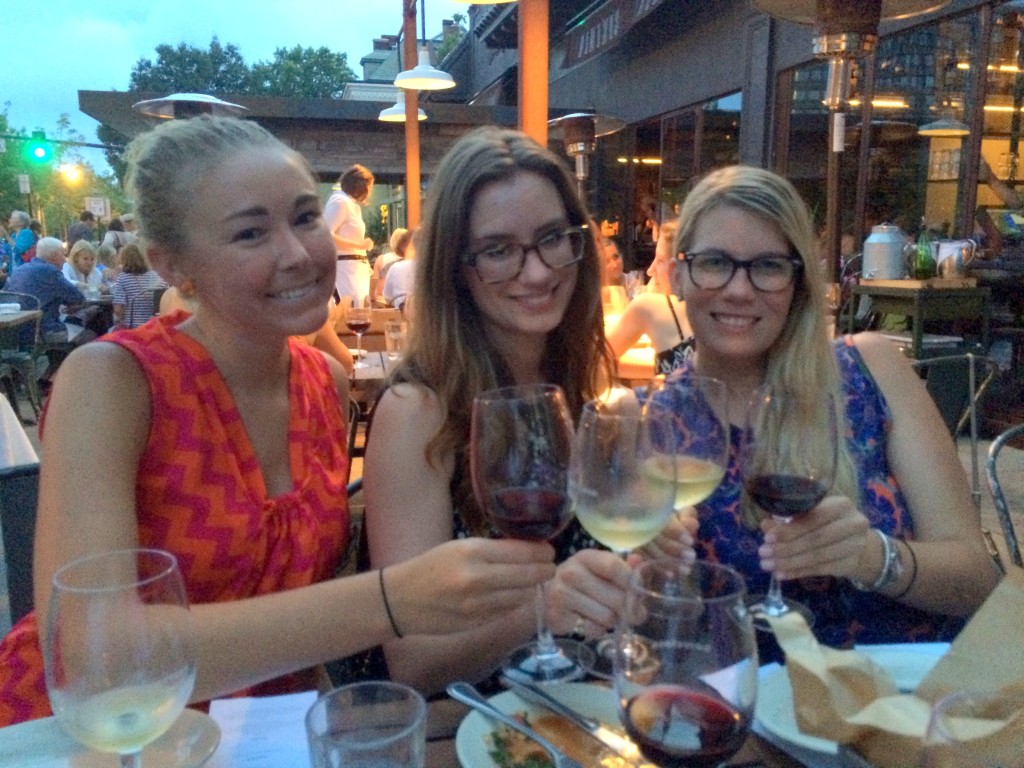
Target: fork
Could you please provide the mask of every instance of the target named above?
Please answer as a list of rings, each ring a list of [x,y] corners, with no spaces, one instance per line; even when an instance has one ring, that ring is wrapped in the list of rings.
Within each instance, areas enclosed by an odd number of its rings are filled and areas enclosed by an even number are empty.
[[[500,722],[533,740],[549,754],[556,768],[583,768],[580,763],[568,756],[549,741],[518,720],[496,708],[480,694],[474,686],[465,682],[451,683],[447,688],[448,694],[453,698],[480,712],[488,718]]]

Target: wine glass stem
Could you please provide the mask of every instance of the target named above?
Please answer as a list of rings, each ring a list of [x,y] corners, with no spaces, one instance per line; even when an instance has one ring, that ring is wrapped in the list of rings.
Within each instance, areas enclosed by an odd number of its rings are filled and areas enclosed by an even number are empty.
[[[788,609],[782,595],[780,580],[772,573],[768,591],[763,602],[764,612],[769,615],[776,616],[786,613]]]
[[[361,338],[362,334],[357,332],[357,346],[356,361],[358,362],[361,357]]]
[[[552,657],[559,655],[559,649],[547,624],[546,617],[546,597],[544,584],[539,584],[536,589],[535,610],[537,628],[536,643],[536,654],[539,658]]]
[[[141,751],[130,753],[120,755],[120,768],[142,768]]]

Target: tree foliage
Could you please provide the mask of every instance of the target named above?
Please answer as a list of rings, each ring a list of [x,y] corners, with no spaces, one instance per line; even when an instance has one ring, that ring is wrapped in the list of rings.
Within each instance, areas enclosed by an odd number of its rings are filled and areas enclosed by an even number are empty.
[[[267,95],[309,98],[339,98],[345,83],[355,79],[355,74],[348,65],[346,53],[334,53],[324,46],[317,49],[296,46],[290,49],[277,48],[272,61],[255,63],[251,68],[250,85],[248,92]]]
[[[207,51],[181,42],[175,47],[165,44],[157,45],[155,61],[143,57],[133,66],[129,82],[129,90],[159,92],[168,94],[177,92],[218,94],[247,92],[251,72],[243,59],[238,47],[233,44],[223,46],[215,35]]]

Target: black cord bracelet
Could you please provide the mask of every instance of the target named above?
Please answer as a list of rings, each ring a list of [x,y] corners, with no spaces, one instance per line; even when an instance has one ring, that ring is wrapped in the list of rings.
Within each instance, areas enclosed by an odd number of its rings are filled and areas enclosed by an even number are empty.
[[[907,585],[900,593],[890,599],[897,600],[901,599],[907,595],[915,583],[918,572],[918,564],[915,552],[907,541],[902,542],[909,553],[911,558],[911,575]]]
[[[383,574],[385,569],[383,567],[378,571],[380,589],[385,609],[392,629],[396,637],[400,639],[404,637],[399,629],[396,623],[390,606],[385,587]]]

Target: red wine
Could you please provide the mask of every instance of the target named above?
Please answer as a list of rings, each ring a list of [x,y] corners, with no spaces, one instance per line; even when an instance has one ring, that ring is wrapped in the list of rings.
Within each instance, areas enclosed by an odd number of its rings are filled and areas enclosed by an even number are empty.
[[[346,321],[346,325],[354,334],[362,334],[369,330],[372,322],[368,320],[364,321]]]
[[[745,486],[746,491],[757,505],[774,516],[784,518],[792,518],[808,512],[816,506],[824,497],[828,490],[820,482],[799,476],[777,474],[755,476],[746,481]]]
[[[662,768],[713,768],[727,760],[739,750],[746,738],[749,728],[748,718],[723,700],[711,694],[700,692],[681,686],[665,684],[650,687],[628,701],[623,719],[628,734],[638,746],[645,758]]]
[[[495,527],[505,535],[511,538],[538,541],[548,540],[563,530],[571,519],[571,515],[566,514],[566,509],[569,499],[565,493],[545,488],[530,488],[508,487],[497,490],[491,495],[488,513]]]

